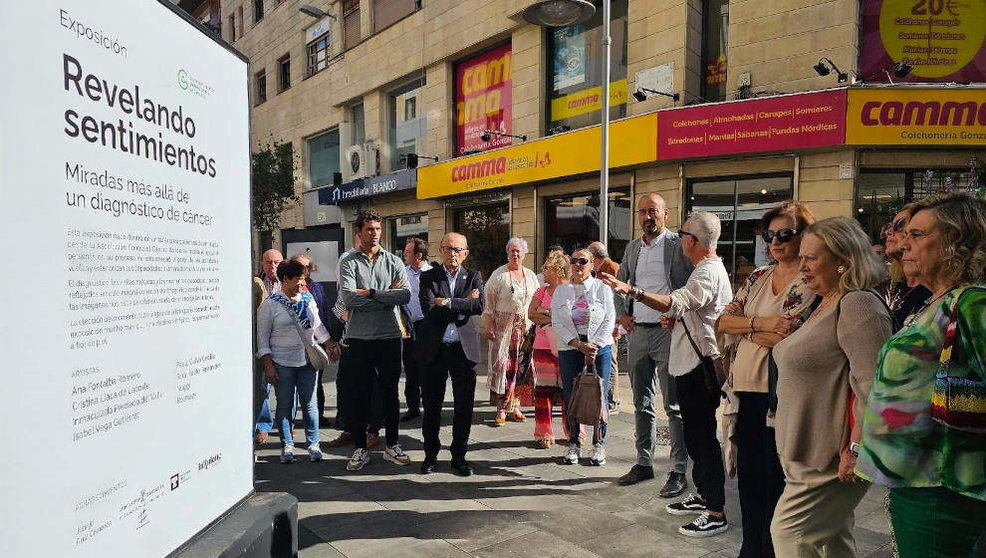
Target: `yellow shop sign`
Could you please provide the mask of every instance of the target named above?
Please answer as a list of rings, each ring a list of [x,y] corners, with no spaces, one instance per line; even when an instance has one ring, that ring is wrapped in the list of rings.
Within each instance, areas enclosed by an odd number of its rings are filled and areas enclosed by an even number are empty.
[[[417,195],[420,200],[552,179],[600,170],[600,126],[588,128],[489,152],[461,158],[445,163],[418,168]],[[657,148],[657,114],[653,114],[612,122],[610,129],[610,167],[618,168],[655,160]]]
[[[551,119],[555,121],[601,110],[601,85],[551,100]],[[627,103],[627,81],[623,79],[611,83],[609,92],[610,100],[610,107]]]
[[[986,89],[904,89],[896,88],[873,90],[848,90],[847,130],[846,143],[850,145],[903,145],[926,146],[955,145],[986,145]]]

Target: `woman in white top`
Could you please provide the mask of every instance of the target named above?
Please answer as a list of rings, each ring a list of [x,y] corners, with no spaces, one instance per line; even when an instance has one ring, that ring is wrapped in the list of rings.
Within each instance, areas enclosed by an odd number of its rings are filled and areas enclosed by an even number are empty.
[[[508,418],[514,421],[524,421],[527,417],[519,410],[521,390],[528,400],[532,392],[532,385],[516,386],[518,367],[521,360],[521,349],[526,333],[532,324],[528,317],[528,309],[536,291],[540,286],[534,272],[522,265],[528,249],[527,242],[520,238],[511,238],[506,245],[508,263],[495,270],[486,282],[484,290],[486,298],[484,312],[489,349],[488,365],[489,371],[487,379],[491,394],[491,403],[498,408],[494,425],[502,426]]]
[[[257,326],[258,358],[262,359],[266,380],[275,385],[276,403],[275,423],[279,425],[282,445],[281,463],[292,463],[294,446],[291,430],[292,425],[294,396],[296,389],[303,409],[306,440],[311,461],[319,461],[323,458],[318,439],[318,414],[315,393],[317,373],[314,367],[308,363],[304,344],[296,326],[296,321],[300,326],[306,342],[311,343],[312,339],[327,345],[329,333],[320,320],[317,306],[311,294],[301,290],[305,283],[303,266],[294,259],[282,263],[277,270],[277,276],[281,284],[281,289],[262,302],[257,311]]]
[[[587,250],[579,250],[572,254],[572,273],[571,282],[557,286],[551,301],[552,326],[557,337],[559,365],[562,378],[565,407],[568,409],[575,379],[587,364],[594,364],[595,371],[603,379],[602,394],[608,393],[609,377],[611,368],[612,334],[615,324],[615,312],[612,289],[591,276],[593,257]],[[593,428],[593,449],[591,460],[592,465],[603,465],[606,459],[603,443],[606,432],[606,423],[601,416]],[[564,460],[566,464],[576,464],[581,456],[581,447],[579,437],[579,426],[566,417],[570,439],[568,451]],[[602,413],[609,411],[604,403]]]

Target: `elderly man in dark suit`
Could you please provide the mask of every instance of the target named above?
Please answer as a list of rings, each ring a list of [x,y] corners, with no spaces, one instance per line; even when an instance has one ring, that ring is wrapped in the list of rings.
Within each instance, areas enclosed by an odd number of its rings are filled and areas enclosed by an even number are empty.
[[[422,423],[425,457],[420,469],[423,474],[434,472],[437,467],[437,455],[440,449],[439,432],[447,379],[451,376],[453,393],[453,439],[450,447],[452,469],[458,476],[472,475],[472,468],[465,459],[472,420],[476,381],[476,365],[480,360],[480,336],[478,326],[471,318],[483,312],[484,303],[482,278],[479,272],[462,266],[468,255],[468,245],[465,237],[457,233],[447,233],[440,242],[443,264],[421,273],[419,297],[424,318],[418,327],[414,353],[422,365],[421,376],[423,405],[424,409]]]
[[[653,461],[656,433],[656,395],[659,386],[665,412],[668,416],[671,442],[671,469],[658,495],[668,498],[681,494],[687,486],[685,475],[688,457],[684,442],[683,424],[673,382],[668,370],[672,331],[662,328],[660,313],[623,295],[617,294],[614,301],[620,325],[629,333],[629,371],[634,402],[637,462],[629,472],[618,480],[621,485],[628,485],[654,478]],[[638,202],[638,219],[643,235],[629,242],[617,276],[620,281],[650,292],[666,294],[685,285],[694,266],[683,254],[679,237],[665,227],[668,211],[664,197],[656,193],[642,195]]]

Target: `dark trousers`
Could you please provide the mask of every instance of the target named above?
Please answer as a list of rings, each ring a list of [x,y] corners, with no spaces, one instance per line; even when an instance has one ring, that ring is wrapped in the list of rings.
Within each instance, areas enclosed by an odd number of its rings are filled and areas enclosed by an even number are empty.
[[[688,454],[694,460],[693,473],[693,481],[697,491],[705,501],[708,509],[713,512],[723,512],[725,497],[724,491],[725,475],[721,447],[717,438],[716,412],[720,399],[719,390],[711,391],[706,388],[700,366],[688,373],[675,378],[677,397],[682,416],[685,444]]]
[[[323,385],[323,371],[317,371],[316,395],[317,401],[317,409],[320,420],[324,420],[325,396]]]
[[[464,458],[467,451],[467,445],[472,423],[476,383],[475,364],[466,358],[459,342],[447,344],[442,343],[435,361],[421,367],[422,373],[422,392],[424,407],[422,426],[426,459],[435,459],[441,447],[439,433],[441,422],[441,413],[446,390],[447,379],[451,376],[453,395],[453,415],[452,442],[449,450],[453,458]]]
[[[414,342],[414,338],[403,339],[403,352],[402,356],[404,365],[405,381],[404,396],[408,412],[413,414],[420,411],[421,407],[421,390],[420,363],[413,356]],[[419,326],[420,321],[412,323],[416,333]]]
[[[357,434],[366,431],[368,419],[375,394],[382,406],[387,446],[398,444],[399,414],[398,386],[401,368],[401,338],[369,340],[348,339],[348,355],[346,367],[347,378],[345,391],[349,391],[350,432],[353,436],[355,448],[366,448],[366,438]]]
[[[775,507],[784,487],[784,477],[777,451],[774,429],[766,426],[766,419],[768,408],[768,398],[766,393],[738,392],[739,406],[736,431],[738,488],[742,518],[743,541],[739,556],[743,558],[774,557],[774,552],[770,532],[770,525]]]
[[[352,397],[349,383],[352,375],[349,371],[351,358],[348,346],[342,346],[337,369],[336,388],[337,411],[335,423],[335,429],[352,434],[351,426],[351,409]],[[383,424],[383,411],[380,394],[379,379],[374,383],[371,413],[368,421],[367,432],[377,435]]]

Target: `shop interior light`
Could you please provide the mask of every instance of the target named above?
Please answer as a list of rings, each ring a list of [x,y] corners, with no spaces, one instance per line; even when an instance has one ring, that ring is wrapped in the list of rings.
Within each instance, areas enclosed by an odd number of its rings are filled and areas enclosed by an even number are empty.
[[[318,8],[314,7],[310,5],[302,5],[297,9],[302,13],[311,17],[315,18],[319,18],[328,17],[332,19],[336,19],[336,16],[328,13]]]
[[[400,160],[405,163],[406,169],[414,169],[418,167],[419,159],[425,159],[433,161],[437,163],[439,160],[439,156],[433,156],[421,155],[414,153],[408,153],[400,156]]]
[[[849,73],[841,71],[828,57],[822,57],[819,61],[813,68],[819,76],[826,76],[830,74],[833,69],[836,73],[838,83],[845,83],[849,81]],[[825,65],[827,61],[828,66]]]
[[[595,14],[595,5],[585,0],[538,0],[524,10],[523,17],[526,21],[535,25],[547,27],[564,27],[586,22]]]
[[[678,102],[681,96],[677,93],[670,93],[664,92],[642,87],[638,87],[632,95],[636,101],[641,102],[645,101],[648,97],[647,93],[651,93],[667,97],[672,98],[673,102]]]
[[[484,142],[489,142],[494,136],[499,137],[508,137],[516,139],[520,139],[522,142],[527,140],[527,135],[515,135],[502,132],[496,130],[492,130],[486,129],[482,134],[480,139]]]

